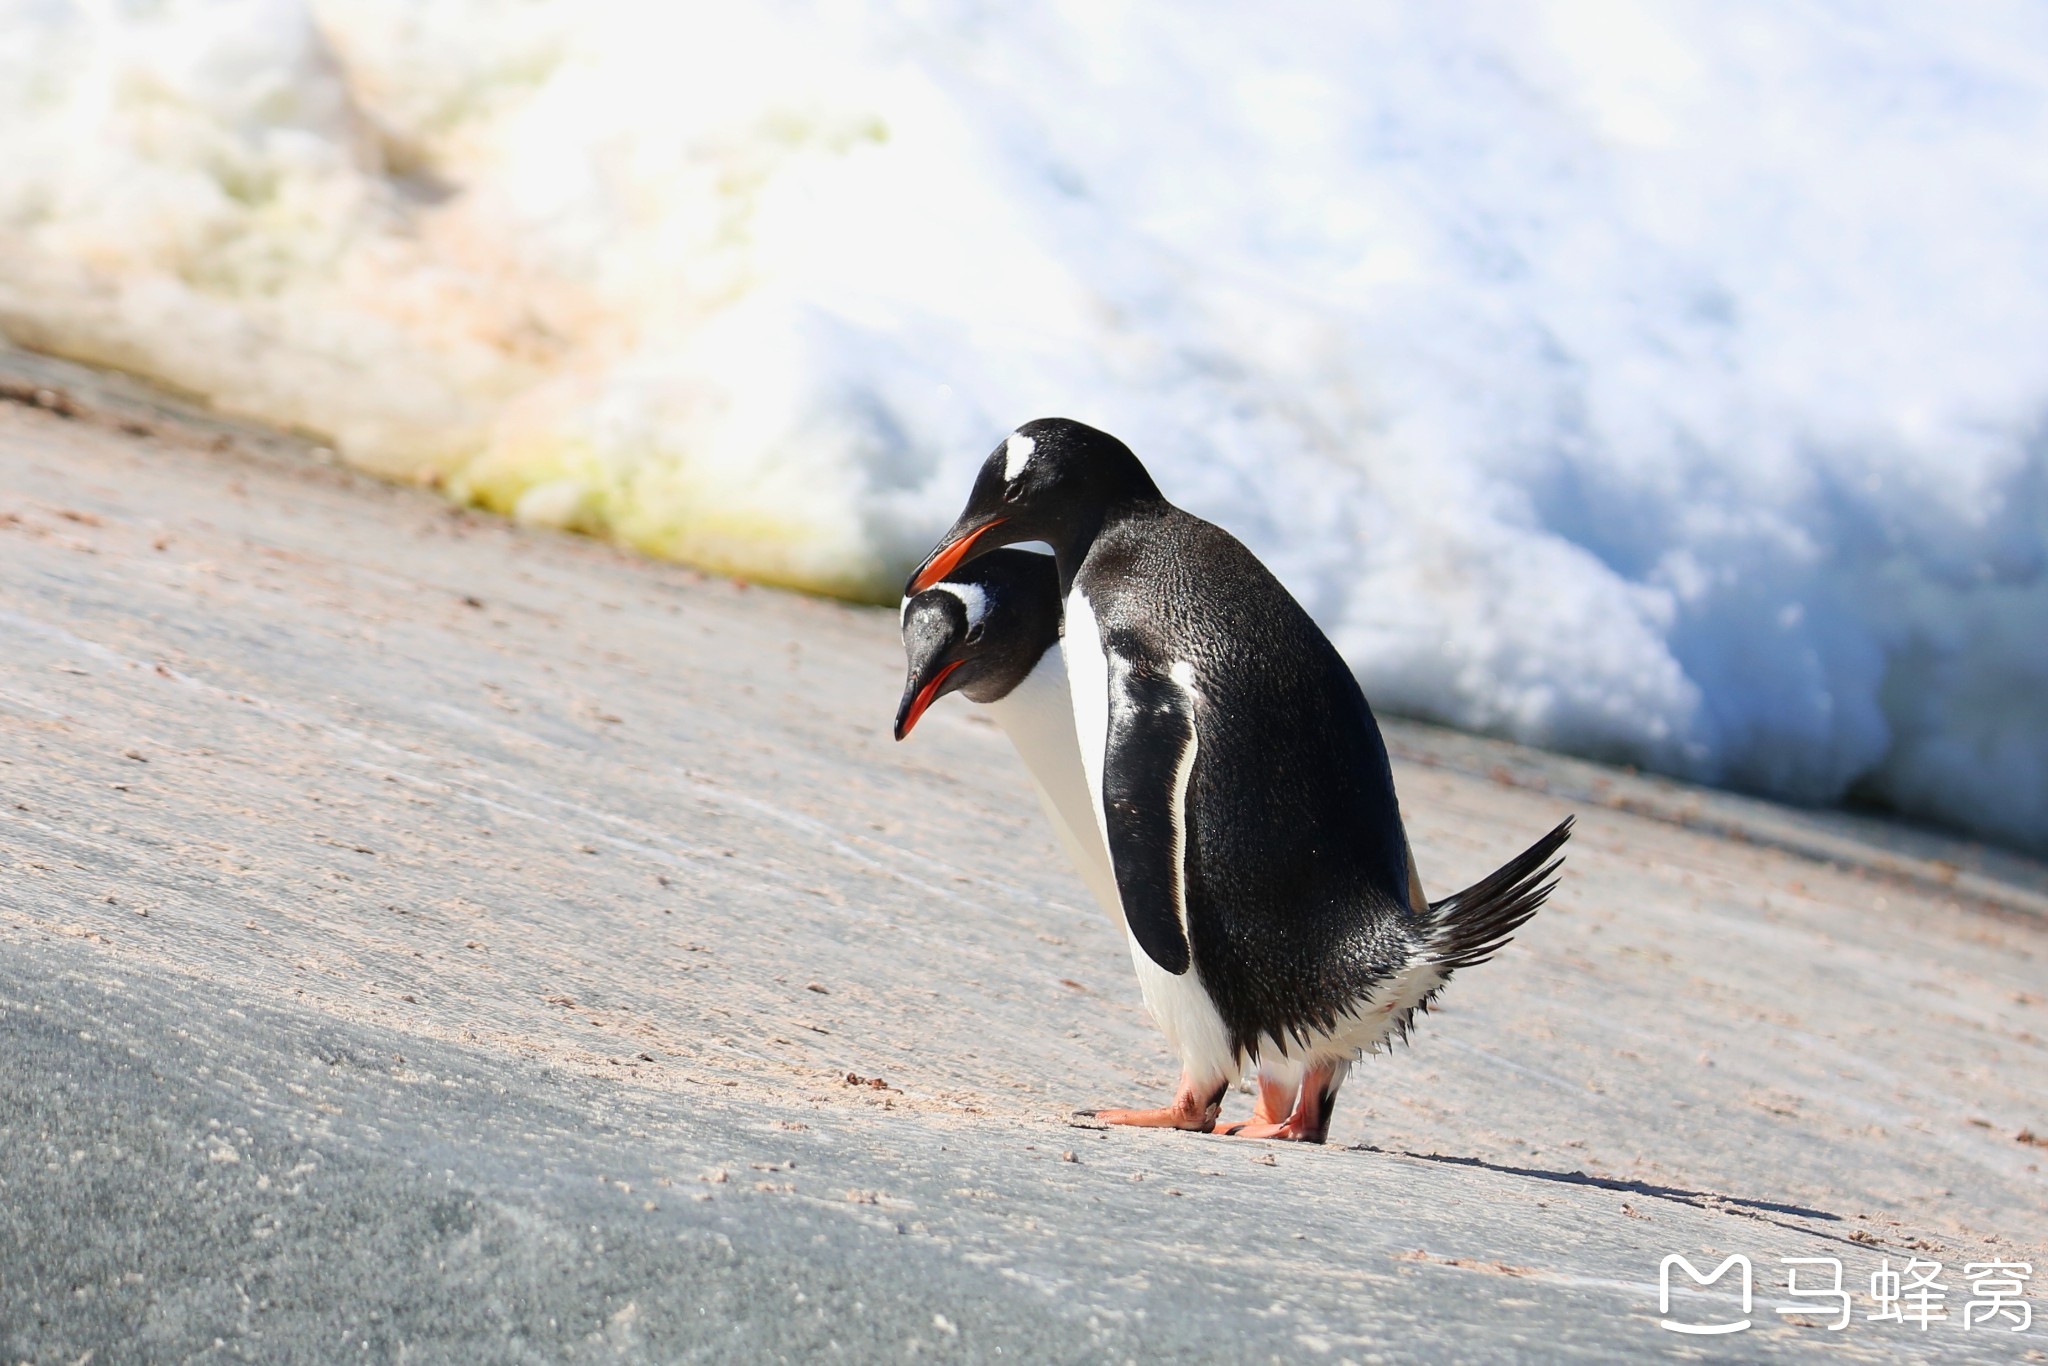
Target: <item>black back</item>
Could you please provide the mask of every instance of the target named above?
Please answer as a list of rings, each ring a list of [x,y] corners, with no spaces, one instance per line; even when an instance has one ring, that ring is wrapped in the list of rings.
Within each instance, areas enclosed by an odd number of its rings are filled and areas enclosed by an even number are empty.
[[[1053,547],[1062,589],[1084,591],[1108,652],[1133,664],[1139,693],[1122,697],[1125,717],[1157,718],[1177,705],[1161,685],[1179,661],[1191,665],[1196,752],[1187,795],[1183,868],[1191,963],[1242,1050],[1330,1025],[1408,961],[1428,928],[1410,903],[1407,851],[1385,747],[1370,708],[1349,668],[1300,605],[1248,550],[1228,533],[1167,503],[1135,454],[1115,437],[1069,419],[1039,419],[1016,429],[1033,443],[1027,460],[1011,461],[1009,439],[987,456],[960,517],[912,578],[913,585],[950,566],[970,567],[998,546],[1040,539]],[[1162,842],[1123,817],[1145,800],[1158,809],[1161,775],[1173,772],[1186,738],[1169,720],[1152,726],[1128,772],[1104,776],[1118,804],[1111,850],[1124,826],[1156,864]],[[1182,970],[1177,923],[1162,926],[1154,893],[1132,929],[1160,967]],[[1147,866],[1135,891],[1157,893],[1161,870]],[[1118,866],[1130,921],[1128,869]]]
[[[1148,661],[1163,675],[1176,660],[1193,664],[1198,749],[1188,791],[1185,865],[1190,939],[1196,968],[1238,1046],[1251,1051],[1262,1034],[1282,1039],[1310,1026],[1326,1028],[1409,958],[1423,929],[1409,903],[1407,854],[1387,753],[1375,719],[1355,677],[1306,612],[1252,554],[1230,534],[1161,500],[1126,508],[1103,525],[1076,574],[1110,653]]]

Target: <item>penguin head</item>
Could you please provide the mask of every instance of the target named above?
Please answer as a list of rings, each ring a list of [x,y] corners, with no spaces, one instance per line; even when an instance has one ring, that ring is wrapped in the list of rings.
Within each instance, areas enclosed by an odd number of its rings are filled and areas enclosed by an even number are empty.
[[[1160,499],[1159,490],[1131,450],[1113,436],[1069,419],[1049,418],[1028,422],[1009,435],[984,461],[962,514],[910,580],[905,592],[912,597],[951,575],[958,567],[999,546],[1040,540],[1052,546],[1066,573],[1091,540],[1106,516],[1121,503]]]
[[[933,586],[904,600],[900,625],[907,659],[907,678],[895,721],[895,738],[902,741],[933,702],[950,691],[961,691],[978,704],[1001,700],[1027,676],[1058,639],[1060,612],[1057,574],[1050,556],[1023,550],[1002,550],[984,555]]]

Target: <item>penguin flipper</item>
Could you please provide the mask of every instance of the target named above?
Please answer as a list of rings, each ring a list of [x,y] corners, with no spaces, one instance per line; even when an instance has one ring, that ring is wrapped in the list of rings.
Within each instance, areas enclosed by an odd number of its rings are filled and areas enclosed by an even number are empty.
[[[1111,652],[1108,709],[1101,797],[1108,848],[1126,925],[1147,956],[1163,970],[1178,977],[1191,967],[1185,880],[1186,796],[1198,747],[1192,694],[1181,676],[1183,665],[1167,676]]]

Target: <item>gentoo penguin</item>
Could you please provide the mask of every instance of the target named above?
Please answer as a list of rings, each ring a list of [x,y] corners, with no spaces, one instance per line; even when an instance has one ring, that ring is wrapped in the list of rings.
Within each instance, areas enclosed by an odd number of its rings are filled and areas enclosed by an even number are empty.
[[[936,699],[956,690],[985,707],[1017,749],[1057,839],[1090,892],[1120,930],[1124,922],[1114,874],[1092,802],[1075,732],[1069,685],[1059,638],[1060,608],[1059,581],[1052,556],[1004,548],[983,555],[927,589],[905,599],[899,615],[908,673],[895,721],[895,738],[902,741]],[[1261,1069],[1253,1123],[1273,1123],[1284,1119],[1293,1106],[1295,1078],[1284,1067]]]
[[[1486,961],[1540,906],[1553,887],[1569,819],[1487,879],[1435,904],[1424,898],[1405,835],[1383,739],[1357,681],[1319,629],[1265,567],[1228,533],[1168,503],[1132,451],[1112,436],[1067,419],[1039,419],[1016,430],[987,457],[960,518],[907,584],[912,599],[999,546],[1036,541],[1051,545],[1062,603],[1062,646],[1090,810],[1110,858],[1120,914],[1146,1005],[1183,1064],[1177,1095],[1161,1109],[1100,1111],[1106,1122],[1212,1131],[1227,1084],[1255,1060],[1264,1074],[1301,1078],[1290,1113],[1234,1130],[1247,1136],[1322,1141],[1349,1064],[1406,1032],[1456,969]]]
[[[1059,643],[1060,596],[1052,557],[1021,550],[1001,550],[984,556],[947,579],[905,599],[899,616],[909,672],[895,721],[895,738],[902,741],[936,699],[955,690],[987,708],[1022,757],[1039,799],[1061,845],[1095,898],[1120,926],[1121,911],[1109,859],[1090,804],[1074,728],[1068,682]]]

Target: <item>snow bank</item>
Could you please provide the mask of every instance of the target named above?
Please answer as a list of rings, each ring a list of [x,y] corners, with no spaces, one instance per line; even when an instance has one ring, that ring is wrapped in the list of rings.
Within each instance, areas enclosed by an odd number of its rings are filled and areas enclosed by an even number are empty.
[[[1015,422],[1060,412],[1123,434],[1177,500],[1239,531],[1317,612],[1381,706],[1809,802],[1859,794],[2037,849],[2048,845],[2048,27],[2026,3],[1603,3],[1192,5],[636,5],[548,0],[0,0],[0,327],[17,341],[158,376],[238,411],[324,433],[355,463],[516,513],[769,581],[884,600],[954,511],[977,460]]]

